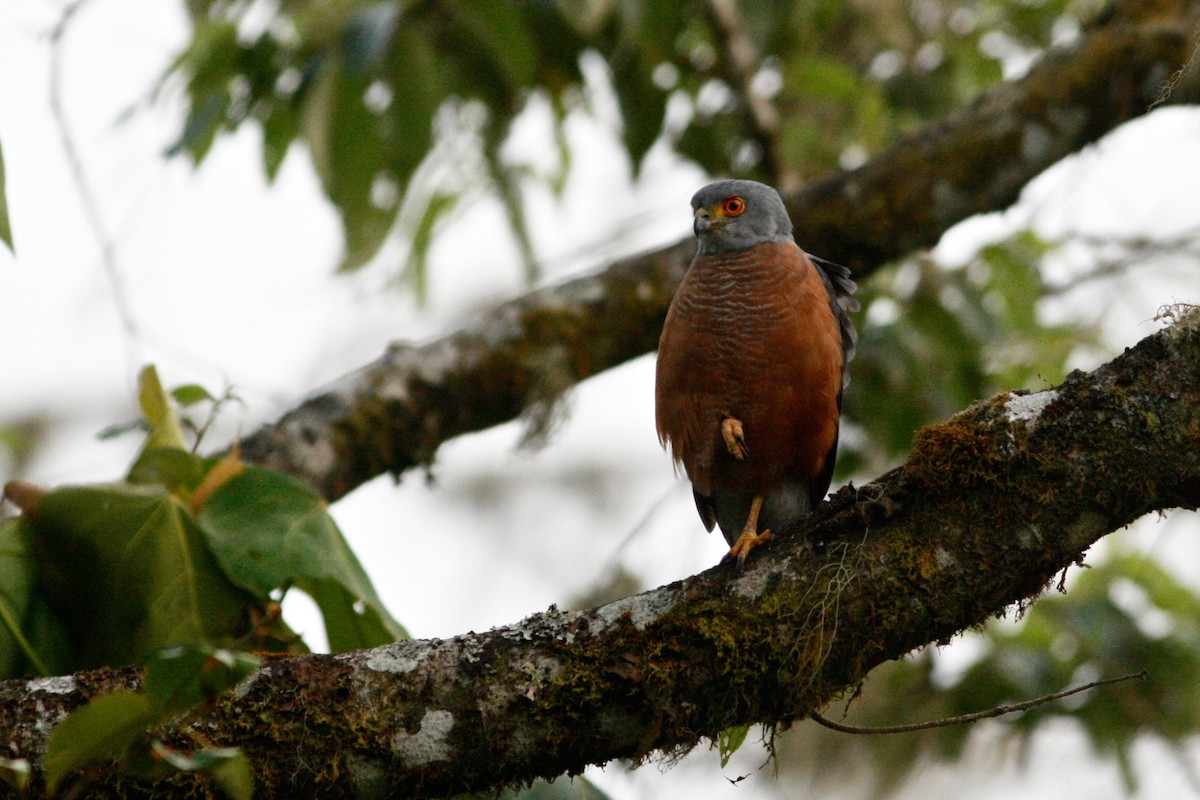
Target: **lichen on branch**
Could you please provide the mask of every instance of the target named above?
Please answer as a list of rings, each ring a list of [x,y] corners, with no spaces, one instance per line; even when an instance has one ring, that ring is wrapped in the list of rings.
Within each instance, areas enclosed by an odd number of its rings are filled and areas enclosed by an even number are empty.
[[[440,640],[411,641],[333,656],[301,656],[270,661],[208,712],[178,723],[177,737],[242,748],[254,767],[256,785],[267,795],[342,795],[372,790],[379,796],[422,797],[495,789],[611,761],[685,751],[734,724],[791,725],[858,686],[873,667],[1031,602],[1065,568],[1080,561],[1090,544],[1148,512],[1200,506],[1200,310],[1194,309],[1092,373],[1077,373],[1041,396],[1004,393],[920,432],[910,461],[867,485],[844,487],[809,519],[758,550],[741,574],[725,566],[604,606],[582,611],[549,610],[502,628]],[[0,733],[15,755],[38,765],[46,736],[64,711],[97,694],[137,685],[137,672],[102,670],[63,680],[10,681],[0,686]],[[85,775],[89,797],[123,796],[131,779],[111,765]],[[187,795],[191,775],[154,786],[165,797]]]

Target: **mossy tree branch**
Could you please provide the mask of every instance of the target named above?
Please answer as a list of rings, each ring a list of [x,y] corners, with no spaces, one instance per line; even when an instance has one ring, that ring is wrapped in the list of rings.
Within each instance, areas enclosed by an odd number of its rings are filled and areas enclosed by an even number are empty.
[[[395,344],[379,359],[314,394],[275,423],[265,426],[242,441],[242,457],[304,479],[331,502],[385,471],[396,475],[431,461],[441,443],[455,436],[506,422],[532,410],[534,421],[564,388],[655,348],[668,304],[694,251],[689,240],[622,261],[597,274],[533,293],[499,307],[471,327],[425,345]],[[799,242],[810,251],[851,266],[861,279],[885,262],[936,242],[946,229],[970,215],[1009,207],[1025,184],[1056,161],[1094,141],[1117,126],[1144,113],[1191,54],[1197,4],[1163,2],[1144,18],[1117,10],[1108,21],[1088,29],[1072,46],[1051,52],[1023,78],[997,87],[946,120],[904,139],[857,170],[837,174],[786,195]],[[1184,72],[1165,102],[1200,102],[1200,69]]]
[[[446,640],[408,641],[369,651],[273,660],[202,716],[177,724],[165,734],[180,747],[204,742],[244,748],[263,796],[425,797],[496,788],[620,758],[642,759],[655,752],[685,750],[732,724],[793,724],[858,686],[873,667],[1032,601],[1061,570],[1081,561],[1090,544],[1149,512],[1200,506],[1200,310],[1194,309],[1092,374],[1073,373],[1061,386],[1033,394],[1001,394],[919,433],[909,462],[862,488],[845,487],[807,523],[757,550],[741,575],[726,566],[586,612],[549,610],[509,626]],[[130,669],[0,684],[0,740],[11,743],[4,755],[39,762],[45,738],[64,712],[97,694],[137,685],[138,672]],[[123,796],[134,787],[111,764],[77,777],[89,797]],[[153,788],[170,798],[198,790],[195,776],[181,774]]]

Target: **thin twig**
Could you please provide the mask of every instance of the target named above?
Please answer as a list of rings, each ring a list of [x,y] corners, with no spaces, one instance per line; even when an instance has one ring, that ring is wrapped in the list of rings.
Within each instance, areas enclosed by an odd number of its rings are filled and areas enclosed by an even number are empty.
[[[1120,248],[1121,254],[1108,257],[1098,256],[1098,265],[1087,272],[1060,284],[1049,285],[1044,288],[1044,297],[1060,296],[1094,281],[1120,276],[1138,266],[1145,266],[1153,259],[1172,256],[1200,261],[1200,228],[1194,228],[1170,238],[1154,240],[1144,237],[1121,237],[1080,234],[1072,234],[1062,237],[1064,241],[1074,240],[1096,252],[1103,248]]]
[[[1006,714],[1023,711],[1091,689],[1134,679],[1145,680],[1148,673],[1143,669],[1141,672],[1092,682],[1084,685],[1012,705],[1000,706],[983,711],[959,715],[925,722],[894,726],[872,727],[853,726],[832,721],[815,712],[809,716],[820,725],[844,733],[863,735],[881,735],[913,732],[969,723]]]
[[[1172,93],[1182,80],[1200,59],[1200,23],[1197,24],[1193,31],[1193,50],[1185,63],[1163,83],[1157,95],[1147,108],[1147,112],[1152,111],[1158,106],[1168,101]]]
[[[66,6],[49,36],[51,51],[49,102],[72,179],[76,186],[85,215],[101,249],[101,260],[111,288],[118,318],[130,345],[138,338],[139,332],[128,298],[117,260],[115,243],[100,214],[98,202],[88,182],[78,147],[67,120],[62,98],[62,41],[72,20],[89,0],[76,0]]]

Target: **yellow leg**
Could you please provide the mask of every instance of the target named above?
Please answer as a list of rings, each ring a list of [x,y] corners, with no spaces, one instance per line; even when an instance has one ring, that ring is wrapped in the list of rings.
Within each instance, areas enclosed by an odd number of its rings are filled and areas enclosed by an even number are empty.
[[[748,554],[755,547],[771,539],[773,534],[768,530],[758,533],[757,528],[763,498],[760,494],[753,499],[748,517],[742,532],[731,548],[726,558],[732,557],[736,558],[738,571],[742,568]]]
[[[729,453],[739,460],[744,460],[748,455],[748,450],[741,421],[731,417],[726,417],[721,424],[721,433]]]

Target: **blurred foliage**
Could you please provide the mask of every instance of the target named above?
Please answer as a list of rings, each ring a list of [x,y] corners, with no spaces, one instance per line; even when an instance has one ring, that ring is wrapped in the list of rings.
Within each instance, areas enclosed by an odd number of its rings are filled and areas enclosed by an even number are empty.
[[[249,762],[237,748],[200,747],[183,754],[149,732],[154,728],[182,714],[205,707],[252,672],[262,661],[248,654],[200,645],[187,645],[163,649],[151,655],[144,664],[140,691],[118,691],[97,696],[59,722],[46,743],[45,767],[47,789],[54,794],[68,774],[92,762],[119,758],[131,772],[142,778],[160,778],[180,770],[198,771],[207,775],[231,800],[249,800],[253,793]]]
[[[42,414],[33,414],[7,420],[0,424],[0,476],[5,474],[14,476],[24,474],[43,443],[49,429],[55,424],[56,420]]]
[[[253,120],[261,131],[263,169],[272,180],[295,142],[302,141],[345,230],[344,270],[360,267],[374,256],[393,233],[409,251],[405,274],[421,295],[426,279],[426,253],[440,224],[469,195],[487,192],[502,202],[532,278],[536,261],[525,224],[522,182],[530,179],[559,192],[574,156],[563,128],[572,111],[603,117],[614,104],[625,151],[635,172],[657,140],[710,172],[777,182],[784,177],[763,172],[763,143],[755,138],[727,41],[699,0],[433,0],[399,2],[278,0],[274,5],[240,0],[188,0],[193,37],[168,74],[183,83],[188,111],[179,137],[169,150],[202,162],[219,136]],[[783,173],[808,177],[861,160],[915,126],[943,116],[1000,79],[1004,60],[1040,51],[1057,31],[1077,26],[1095,4],[1057,0],[1038,2],[908,0],[897,3],[808,0],[794,3],[739,3],[742,31],[756,50],[757,71],[748,78],[753,90],[774,104],[781,122],[775,134]],[[552,130],[544,148],[552,157],[525,162],[506,146],[515,121],[531,106],[551,109]],[[583,65],[588,57],[602,60],[608,80],[591,78]]]
[[[1116,550],[1099,565],[1072,573],[1069,592],[1044,596],[1017,623],[993,625],[966,635],[981,651],[970,664],[952,674],[936,669],[937,655],[928,649],[914,657],[874,669],[858,696],[844,705],[835,703],[825,713],[859,726],[884,726],[933,720],[1029,700],[1095,680],[1147,671],[1146,679],[1102,687],[1020,713],[987,721],[885,737],[855,737],[818,729],[780,742],[779,764],[802,773],[814,772],[834,777],[839,765],[826,756],[838,749],[838,761],[860,763],[865,757],[878,766],[876,794],[885,794],[928,759],[959,760],[971,736],[983,726],[1001,726],[1023,755],[1033,744],[1033,735],[1051,719],[1070,719],[1083,731],[1097,756],[1118,763],[1129,792],[1138,787],[1131,757],[1135,740],[1148,734],[1170,746],[1190,774],[1185,749],[1200,728],[1200,697],[1194,690],[1200,679],[1200,600],[1194,591],[1145,555]],[[1012,748],[989,747],[999,761]]]
[[[29,533],[37,569],[38,589],[66,628],[75,668],[130,664],[164,645],[191,642],[231,644],[252,598],[229,582],[204,544],[203,535],[186,512],[186,507],[160,488],[113,485],[59,488],[46,494],[35,508],[27,509]]]
[[[37,576],[36,561],[33,556],[30,531],[25,518],[11,518],[0,522],[0,677],[11,677],[31,673],[45,675],[64,673],[71,663],[65,628],[53,613],[36,586]]]
[[[194,383],[165,391],[153,366],[144,368],[139,380],[140,425],[121,425],[109,434],[144,429],[146,442],[124,482],[45,489],[16,481],[5,486],[5,496],[24,513],[0,522],[0,679],[31,674],[60,675],[91,667],[144,662],[142,691],[109,693],[95,698],[57,724],[47,746],[46,775],[51,792],[74,771],[94,761],[117,758],[132,775],[155,779],[180,770],[203,772],[230,798],[252,797],[251,765],[235,748],[199,747],[186,753],[172,748],[150,732],[163,721],[201,709],[251,671],[259,660],[226,647],[290,653],[307,652],[305,644],[281,619],[278,598],[291,587],[306,592],[321,611],[331,652],[374,647],[407,637],[406,631],[390,616],[318,494],[294,479],[264,468],[242,466],[235,452],[220,458],[204,458],[193,453],[220,407],[235,396],[228,390],[219,397]],[[606,795],[583,777],[572,780],[539,781],[503,796],[552,800],[606,800]],[[17,787],[28,780],[28,762],[0,762],[0,778]],[[210,407],[201,424],[188,415],[205,403]]]
[[[292,587],[311,595],[323,615],[330,647],[336,651],[376,646],[408,635],[389,615],[319,496],[293,478],[240,463],[235,452],[222,458],[204,458],[191,452],[185,439],[200,437],[208,424],[184,429],[180,411],[205,400],[215,405],[222,401],[192,385],[167,393],[152,367],[142,372],[138,393],[147,432],[145,445],[123,482],[45,489],[16,481],[5,486],[5,494],[24,514],[0,523],[0,678],[30,674],[62,674],[91,666],[133,664],[165,646],[192,644],[283,652],[305,652],[303,641],[280,620],[278,599]]]
[[[0,150],[0,242],[3,242],[11,252],[15,252],[11,227],[9,218],[5,187],[5,173],[3,153],[2,147]]]
[[[1080,323],[1047,324],[1038,313],[1039,300],[1047,291],[1041,275],[1041,261],[1052,246],[1027,230],[983,248],[965,268],[946,270],[926,255],[917,255],[878,271],[858,292],[863,311],[858,317],[860,340],[844,402],[846,431],[838,465],[838,476],[879,475],[908,454],[913,432],[921,426],[946,419],[972,403],[1004,390],[1045,388],[1060,383],[1066,376],[1068,359],[1078,348],[1096,343],[1098,332]]]

